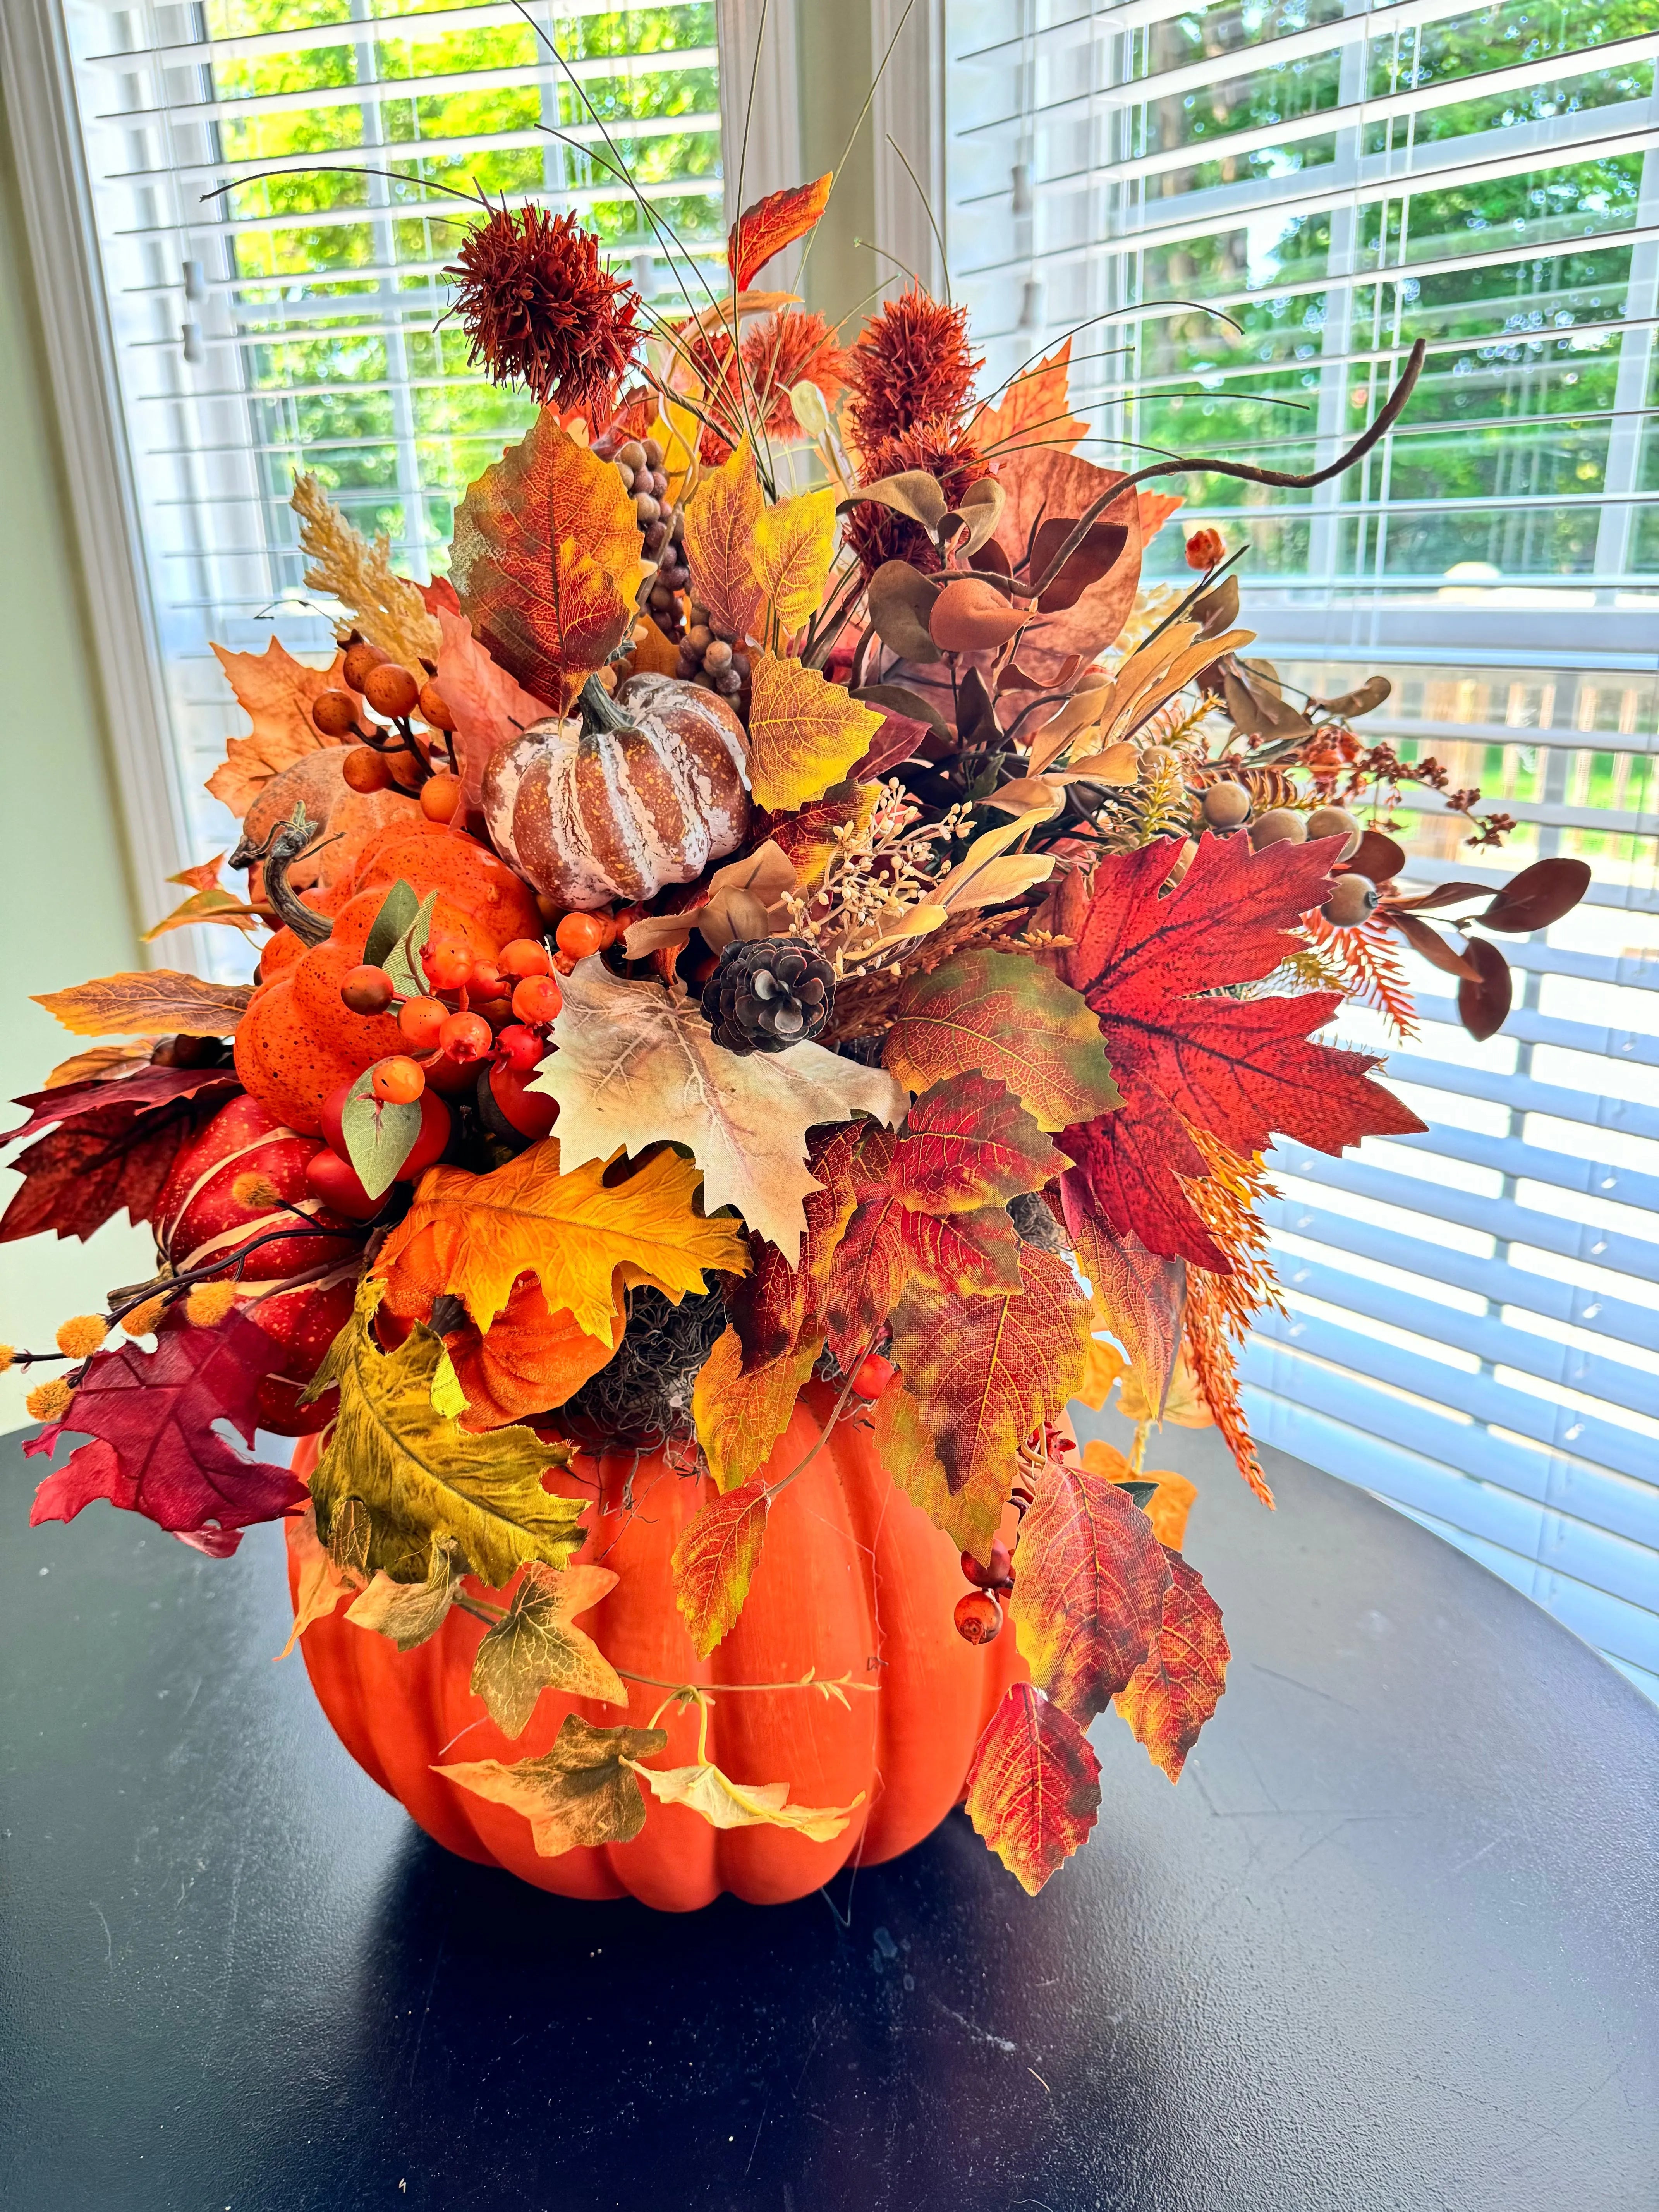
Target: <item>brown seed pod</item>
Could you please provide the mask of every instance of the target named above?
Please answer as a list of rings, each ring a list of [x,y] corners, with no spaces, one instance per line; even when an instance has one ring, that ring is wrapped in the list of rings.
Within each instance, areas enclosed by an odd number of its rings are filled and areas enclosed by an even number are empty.
[[[385,1013],[395,994],[392,977],[381,968],[372,965],[359,965],[349,969],[341,982],[340,995],[343,1004],[352,1012],[368,1018]]]
[[[1333,927],[1344,928],[1359,926],[1368,918],[1376,904],[1376,889],[1364,875],[1352,872],[1340,876],[1321,911],[1326,921]]]
[[[1210,784],[1202,794],[1200,811],[1206,826],[1218,830],[1235,830],[1246,822],[1251,811],[1251,795],[1243,785],[1228,780]]]
[[[1362,834],[1361,826],[1346,809],[1334,805],[1316,807],[1306,818],[1307,836],[1311,840],[1340,836],[1345,840],[1340,859],[1349,859],[1358,848]]]
[[[1304,817],[1289,808],[1277,807],[1259,817],[1250,824],[1248,833],[1253,848],[1259,849],[1280,842],[1304,842],[1308,835]]]

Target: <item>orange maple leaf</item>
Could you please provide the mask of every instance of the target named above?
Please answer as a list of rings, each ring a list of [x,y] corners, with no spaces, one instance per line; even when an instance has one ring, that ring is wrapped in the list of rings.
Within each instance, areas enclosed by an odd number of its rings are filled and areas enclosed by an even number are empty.
[[[318,669],[295,659],[275,638],[261,655],[232,652],[216,644],[212,647],[240,706],[249,715],[252,726],[249,733],[227,740],[226,759],[207,781],[206,788],[240,818],[272,777],[310,753],[340,742],[323,736],[312,723],[309,708],[322,690],[341,688],[343,654],[337,654],[327,668]]]
[[[750,442],[744,437],[721,466],[708,472],[685,509],[684,555],[692,577],[691,593],[717,629],[742,640],[751,634],[761,618],[762,595],[751,558],[751,550],[765,506]]]
[[[968,441],[988,459],[997,459],[1023,447],[1043,447],[1068,454],[1090,430],[1088,421],[1070,414],[1068,392],[1071,338],[1067,337],[1056,352],[1014,379],[998,404],[982,406],[969,425]]]
[[[441,608],[437,611],[441,637],[435,685],[456,722],[454,744],[468,805],[481,808],[483,774],[496,747],[546,717],[546,705],[495,661],[474,635],[466,617]]]
[[[746,291],[759,270],[779,252],[813,228],[823,212],[833,182],[833,171],[811,183],[773,192],[741,212],[728,237],[727,261],[736,292]]]

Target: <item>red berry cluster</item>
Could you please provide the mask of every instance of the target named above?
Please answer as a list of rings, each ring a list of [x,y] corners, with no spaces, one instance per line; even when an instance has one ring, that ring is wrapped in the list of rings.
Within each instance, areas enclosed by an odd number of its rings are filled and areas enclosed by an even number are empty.
[[[1015,1578],[1009,1547],[1000,1535],[993,1540],[989,1564],[980,1563],[970,1552],[961,1553],[962,1570],[968,1581],[975,1586],[958,1600],[953,1613],[957,1634],[973,1644],[989,1644],[1001,1632],[1007,1599],[1014,1586]]]

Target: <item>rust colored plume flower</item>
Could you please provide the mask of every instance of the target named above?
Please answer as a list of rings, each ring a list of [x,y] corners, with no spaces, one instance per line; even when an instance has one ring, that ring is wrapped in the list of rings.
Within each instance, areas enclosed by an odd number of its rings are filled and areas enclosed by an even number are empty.
[[[605,421],[643,334],[636,318],[637,297],[630,285],[600,268],[598,237],[580,228],[573,215],[550,216],[539,207],[496,210],[466,237],[457,264],[444,272],[458,285],[454,309],[471,342],[470,361],[484,364],[493,381],[522,383],[540,404],[556,398],[565,410],[580,410],[592,420]]]
[[[819,313],[806,310],[793,310],[762,317],[745,332],[742,343],[742,362],[769,435],[787,440],[800,435],[788,397],[792,386],[805,380],[816,384],[831,407],[845,387],[847,357],[837,345],[835,331]]]
[[[935,477],[952,507],[957,504],[970,485],[992,473],[989,463],[968,440],[956,420],[947,417],[915,425],[863,450],[860,481],[867,484],[909,470],[923,470]],[[885,561],[902,558],[926,574],[942,566],[938,550],[925,528],[894,511],[869,502],[852,508],[846,520],[848,537],[867,578]]]
[[[981,362],[972,355],[967,337],[967,309],[947,307],[913,287],[868,319],[848,356],[846,380],[851,396],[845,420],[846,433],[866,460],[880,443],[925,423],[957,423],[963,415]],[[862,473],[870,481],[872,472],[866,465]]]

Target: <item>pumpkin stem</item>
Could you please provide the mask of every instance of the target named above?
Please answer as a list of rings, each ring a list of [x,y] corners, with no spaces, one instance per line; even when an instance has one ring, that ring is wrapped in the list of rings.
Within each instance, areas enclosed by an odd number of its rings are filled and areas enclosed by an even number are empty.
[[[579,710],[585,736],[599,732],[621,733],[633,731],[638,726],[602,684],[596,672],[586,679],[578,700]]]
[[[266,901],[277,916],[308,948],[319,945],[331,935],[332,921],[306,904],[287,884],[288,870],[306,849],[321,849],[312,845],[322,825],[308,819],[301,802],[287,821],[277,824],[261,843],[254,844],[245,834],[228,858],[228,865],[236,869],[250,869],[256,864],[262,866]]]

